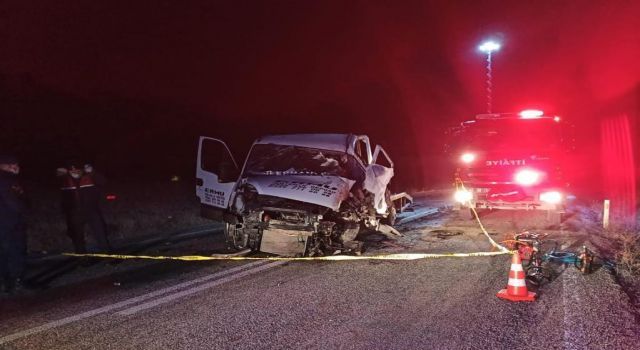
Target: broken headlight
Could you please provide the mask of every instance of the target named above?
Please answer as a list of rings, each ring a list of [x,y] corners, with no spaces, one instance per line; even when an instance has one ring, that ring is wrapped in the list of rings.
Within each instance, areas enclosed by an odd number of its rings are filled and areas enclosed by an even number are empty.
[[[240,213],[243,212],[246,207],[246,204],[256,199],[257,197],[257,190],[252,185],[243,185],[236,195],[233,203],[233,207],[235,211]]]

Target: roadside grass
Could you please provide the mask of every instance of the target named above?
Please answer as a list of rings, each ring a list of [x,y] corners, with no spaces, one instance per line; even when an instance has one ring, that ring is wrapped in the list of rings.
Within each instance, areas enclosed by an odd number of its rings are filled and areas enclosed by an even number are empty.
[[[154,235],[160,235],[176,231],[213,223],[199,216],[199,204],[195,195],[194,185],[183,181],[172,182],[167,180],[162,182],[142,183],[110,183],[103,189],[102,206],[104,216],[107,223],[110,241],[117,247],[125,242]],[[72,245],[67,233],[66,223],[60,205],[60,194],[56,187],[28,186],[31,208],[27,220],[28,250],[32,253],[43,254],[72,250]],[[90,249],[95,243],[91,230],[86,228],[87,245]],[[116,196],[114,200],[106,200],[107,194]]]
[[[611,257],[615,259],[617,266],[617,270],[627,276],[626,278],[640,279],[640,226],[626,218],[621,217],[618,213],[612,212],[611,217],[611,223],[609,228],[602,228],[603,213],[603,204],[594,202],[585,207],[581,214],[583,227],[585,227],[592,237],[595,235],[606,238],[610,243],[607,250]]]
[[[618,267],[633,276],[640,277],[640,231],[626,229],[628,230],[623,230],[617,233],[616,237],[619,247],[616,255],[616,259],[618,262]]]
[[[632,229],[626,228],[617,230],[614,234],[617,247],[615,256],[616,262],[616,279],[622,288],[624,292],[628,295],[631,302],[636,308],[637,315],[640,315],[640,227],[636,227]]]
[[[580,245],[585,244],[599,256],[608,261],[615,262],[615,277],[616,281],[630,298],[633,304],[640,308],[640,222],[635,222],[627,217],[623,217],[616,212],[612,210],[609,228],[603,228],[603,203],[599,201],[591,201],[589,202],[579,202],[572,206],[570,215],[563,224],[563,229],[569,232],[574,232],[581,236]]]

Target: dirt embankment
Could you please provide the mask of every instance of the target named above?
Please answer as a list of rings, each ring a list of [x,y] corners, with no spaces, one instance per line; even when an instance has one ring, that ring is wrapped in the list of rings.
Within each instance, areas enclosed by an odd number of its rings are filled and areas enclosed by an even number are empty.
[[[199,204],[193,187],[189,182],[167,180],[166,182],[159,182],[135,184],[110,183],[103,189],[101,206],[107,223],[110,241],[116,246],[120,243],[155,234],[160,234],[212,223],[199,217]],[[59,190],[55,188],[28,184],[27,189],[31,207],[27,217],[28,251],[32,254],[38,254],[64,251],[72,248],[61,207]],[[93,237],[91,231],[87,228],[88,247],[93,246]]]

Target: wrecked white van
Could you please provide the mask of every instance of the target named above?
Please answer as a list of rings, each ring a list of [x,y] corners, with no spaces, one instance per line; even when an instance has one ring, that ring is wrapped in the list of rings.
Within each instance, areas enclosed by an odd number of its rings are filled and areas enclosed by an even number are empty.
[[[196,170],[197,176],[196,193],[201,203],[203,216],[224,221],[226,240],[230,247],[238,250],[248,249],[287,256],[310,256],[327,255],[347,251],[359,252],[363,244],[355,239],[362,227],[377,228],[381,221],[390,224],[395,221],[396,211],[387,187],[393,175],[393,163],[381,146],[376,146],[373,153],[368,136],[348,134],[292,134],[265,136],[255,140],[241,170],[224,142],[214,138],[200,137]]]

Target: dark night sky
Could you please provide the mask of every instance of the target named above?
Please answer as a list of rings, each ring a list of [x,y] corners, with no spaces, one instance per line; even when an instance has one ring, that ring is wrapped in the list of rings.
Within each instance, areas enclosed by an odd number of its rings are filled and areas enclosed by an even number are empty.
[[[177,133],[191,137],[200,133],[230,136],[242,144],[262,133],[351,131],[367,133],[407,165],[412,157],[427,165],[430,155],[439,152],[440,133],[433,131],[484,110],[484,58],[475,48],[483,38],[494,37],[504,42],[503,50],[494,57],[494,111],[512,111],[533,106],[585,121],[583,126],[597,135],[597,114],[604,110],[620,110],[637,117],[640,74],[640,1],[401,1],[215,1],[14,1],[0,8],[0,67],[6,96],[16,96],[16,90],[25,90],[24,78],[60,102],[42,105],[39,111],[52,111],[50,118],[65,122],[73,115],[92,121],[76,123],[80,131],[99,133],[104,122],[130,145],[155,139],[153,134],[137,138],[116,127],[124,125],[136,135],[149,128],[170,139]],[[20,113],[20,103],[9,103],[2,116],[6,125],[35,117]],[[102,143],[90,146],[95,154],[118,146],[100,137]],[[193,152],[192,144],[178,138],[176,147]],[[404,168],[429,177],[425,169]],[[17,95],[36,94],[31,87]]]

